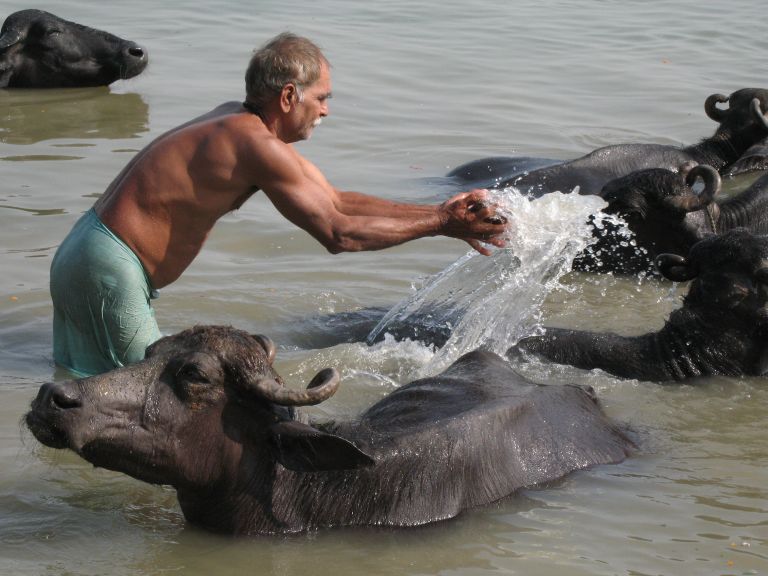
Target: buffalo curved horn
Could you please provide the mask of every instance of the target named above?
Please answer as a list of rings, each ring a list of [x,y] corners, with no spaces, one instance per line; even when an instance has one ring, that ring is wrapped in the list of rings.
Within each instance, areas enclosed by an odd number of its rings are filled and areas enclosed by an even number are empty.
[[[716,107],[716,104],[721,103],[728,102],[729,97],[722,94],[712,94],[705,100],[705,111],[708,117],[713,120],[718,122],[722,122],[726,115],[727,111]]]
[[[4,50],[17,43],[21,40],[23,36],[20,30],[8,29],[0,35],[0,50]]]
[[[329,398],[337,391],[340,381],[339,373],[333,368],[327,368],[320,371],[303,391],[286,388],[271,378],[261,378],[250,384],[250,389],[260,397],[278,405],[287,406],[304,406],[318,404]]]
[[[696,273],[692,270],[687,261],[684,257],[674,254],[665,253],[658,256],[655,261],[656,267],[662,275],[671,280],[677,282],[684,282],[696,277]]]
[[[699,195],[672,196],[665,199],[665,203],[672,208],[684,212],[690,212],[700,210],[706,208],[713,200],[716,195],[720,192],[722,184],[721,178],[717,170],[710,166],[706,165],[696,165],[685,173],[685,179],[687,186],[691,187],[700,176],[704,183],[704,188]]]
[[[755,114],[756,120],[768,129],[768,120],[764,114],[761,108],[761,104],[759,98],[754,98],[751,103],[751,108]]]
[[[271,365],[273,364],[276,354],[276,347],[273,341],[268,337],[264,335],[258,334],[252,334],[251,336],[255,339],[264,350],[267,356],[268,364]]]

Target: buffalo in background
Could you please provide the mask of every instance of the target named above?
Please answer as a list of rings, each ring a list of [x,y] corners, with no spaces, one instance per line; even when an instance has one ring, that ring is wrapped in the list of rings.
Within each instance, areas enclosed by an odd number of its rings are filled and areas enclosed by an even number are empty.
[[[0,88],[42,88],[87,87],[107,85],[117,80],[130,78],[142,73],[148,62],[147,51],[134,42],[124,40],[112,34],[62,19],[45,11],[29,9],[16,12],[7,17],[0,31]]]
[[[280,533],[343,525],[411,526],[453,517],[464,509],[493,502],[522,488],[553,481],[576,469],[622,461],[635,446],[603,413],[591,389],[572,385],[541,385],[524,380],[499,355],[477,351],[463,356],[441,374],[405,384],[372,406],[354,421],[316,422],[295,408],[328,400],[340,383],[335,369],[321,370],[304,391],[286,388],[272,366],[276,349],[270,339],[226,327],[201,326],[162,339],[149,347],[145,361],[93,377],[42,386],[25,421],[38,440],[51,447],[72,449],[94,465],[129,474],[144,481],[175,486],[183,514],[190,522],[221,533]]]
[[[682,307],[672,312],[665,324],[658,332],[628,337],[610,333],[600,333],[559,328],[546,328],[544,334],[523,338],[507,354],[517,358],[523,353],[530,353],[560,364],[567,364],[587,370],[598,368],[619,377],[655,381],[680,381],[702,376],[718,375],[735,376],[745,375],[762,376],[768,369],[768,236],[756,235],[741,229],[735,229],[720,235],[713,235],[695,244],[686,257],[669,254],[658,256],[657,265],[664,276],[676,282],[692,281]]]
[[[705,113],[719,124],[716,133],[696,144],[681,148],[669,145],[636,143],[615,145],[603,147],[577,159],[551,165],[551,160],[541,160],[542,167],[538,167],[527,158],[520,159],[497,157],[478,160],[459,166],[446,176],[464,185],[481,185],[500,189],[512,187],[534,198],[553,191],[570,192],[577,188],[580,194],[590,195],[598,194],[607,182],[635,171],[651,168],[675,170],[685,162],[710,165],[722,173],[727,172],[731,164],[739,160],[750,147],[768,138],[768,89],[746,88],[734,92],[729,96],[714,93],[705,100]],[[518,165],[531,167],[522,172],[508,173],[509,169]],[[495,174],[493,182],[487,182],[488,174]],[[729,104],[727,108],[719,107],[725,103]]]

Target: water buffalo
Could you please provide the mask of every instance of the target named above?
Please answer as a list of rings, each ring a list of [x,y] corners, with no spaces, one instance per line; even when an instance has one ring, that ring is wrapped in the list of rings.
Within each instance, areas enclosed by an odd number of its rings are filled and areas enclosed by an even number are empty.
[[[522,487],[546,483],[577,469],[622,461],[634,448],[632,441],[605,416],[591,390],[571,385],[538,385],[520,378],[502,358],[489,352],[469,352],[441,374],[403,385],[351,421],[313,422],[295,407],[321,403],[336,391],[340,378],[334,369],[321,370],[305,390],[287,389],[272,367],[276,349],[270,339],[227,327],[201,326],[162,339],[148,348],[146,360],[97,376],[42,386],[25,421],[38,440],[51,447],[72,449],[94,465],[126,473],[147,482],[174,485],[186,520],[212,531],[235,534],[292,532],[341,525],[413,526],[453,517],[466,508],[493,502]]]
[[[29,9],[16,12],[7,17],[0,31],[0,88],[40,88],[85,87],[107,85],[119,79],[131,78],[141,73],[147,65],[148,59],[146,50],[134,42],[128,41],[108,33],[65,20],[42,10]]]
[[[679,173],[658,169],[640,171],[610,182],[604,188],[601,194],[609,203],[604,211],[622,216],[628,227],[633,233],[634,242],[631,246],[610,221],[594,233],[599,236],[596,243],[574,260],[574,268],[587,271],[608,270],[623,273],[649,272],[656,256],[662,253],[686,254],[694,244],[711,233],[720,234],[736,228],[743,228],[755,234],[768,234],[768,175],[761,176],[745,190],[722,201],[716,201],[721,185],[720,176],[712,167],[698,166],[694,168],[684,165]],[[706,184],[699,194],[693,193],[692,184],[700,175]],[[603,235],[606,227],[613,230]]]
[[[753,145],[768,137],[768,119],[764,116],[768,109],[768,89],[745,88],[734,92],[729,96],[714,93],[705,100],[705,113],[719,124],[715,134],[696,144],[682,148],[657,144],[622,144],[603,147],[577,159],[557,164],[524,171],[501,177],[500,173],[509,165],[514,166],[513,161],[503,162],[498,158],[489,159],[489,169],[497,175],[492,187],[501,189],[511,186],[535,198],[552,191],[570,192],[578,187],[579,194],[597,194],[608,181],[635,171],[654,167],[675,170],[680,165],[688,161],[710,165],[723,172]],[[447,176],[466,180],[465,174],[481,174],[482,159],[460,166],[450,172]],[[717,105],[728,102],[729,106],[723,109]]]
[[[625,274],[647,273],[655,274],[654,259],[661,253],[688,253],[689,249],[707,234],[736,227],[738,223],[717,227],[720,211],[713,201],[721,189],[721,177],[714,168],[687,162],[676,171],[659,168],[640,170],[610,181],[601,190],[600,195],[609,204],[599,213],[590,218],[595,241],[574,259],[573,266],[576,270]],[[693,185],[701,178],[705,184],[700,193],[694,192]],[[618,221],[610,216],[619,216],[623,221]],[[749,219],[744,219],[742,226],[747,226]],[[732,212],[726,207],[726,213]]]
[[[660,331],[632,337],[548,327],[543,335],[526,337],[508,351],[508,355],[519,358],[522,353],[531,353],[560,364],[568,364],[584,369],[599,368],[618,377],[655,381],[679,381],[701,376],[716,375],[738,376],[745,375],[762,376],[768,368],[768,236],[756,235],[739,228],[720,235],[712,235],[694,245],[686,258],[676,255],[666,254],[658,256],[657,263],[662,274],[673,281],[692,281],[682,307],[672,312]]]

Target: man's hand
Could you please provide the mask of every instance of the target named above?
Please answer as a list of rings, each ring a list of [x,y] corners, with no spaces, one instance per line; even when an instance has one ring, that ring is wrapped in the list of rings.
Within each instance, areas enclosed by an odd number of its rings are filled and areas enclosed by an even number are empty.
[[[487,190],[476,189],[469,192],[457,194],[442,204],[439,208],[441,227],[439,233],[448,236],[465,240],[476,250],[487,257],[491,252],[481,242],[500,247],[505,246],[505,241],[502,237],[508,220],[496,212],[496,205],[489,203]]]

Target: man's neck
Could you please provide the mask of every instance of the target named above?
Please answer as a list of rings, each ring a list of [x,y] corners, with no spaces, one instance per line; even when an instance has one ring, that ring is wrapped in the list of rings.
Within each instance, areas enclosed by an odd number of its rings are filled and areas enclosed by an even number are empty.
[[[242,104],[244,110],[258,117],[262,122],[266,129],[283,142],[290,144],[292,142],[284,137],[281,127],[281,113],[269,104],[260,106],[246,99]]]
[[[246,100],[242,102],[242,106],[249,112],[260,117],[261,117],[261,111],[260,107],[259,107],[250,101]]]

